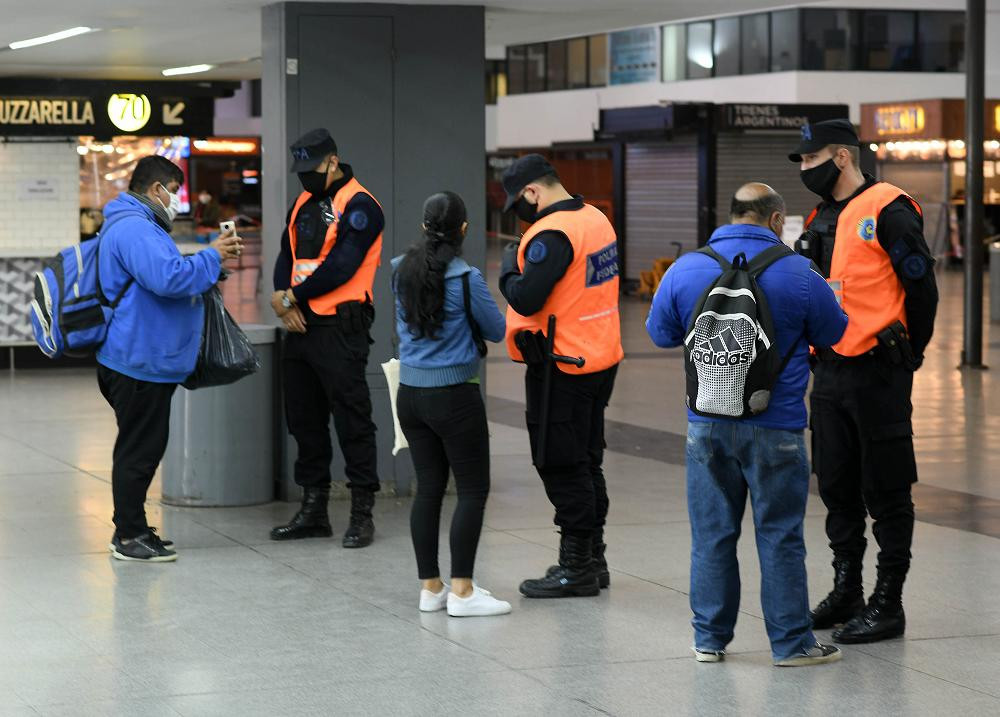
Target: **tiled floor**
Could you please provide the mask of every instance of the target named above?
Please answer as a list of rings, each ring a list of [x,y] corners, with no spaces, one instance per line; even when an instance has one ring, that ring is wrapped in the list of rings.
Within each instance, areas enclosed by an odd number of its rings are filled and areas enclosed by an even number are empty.
[[[162,508],[155,485],[148,507],[152,523],[178,542],[179,562],[149,567],[110,560],[110,453],[115,426],[90,373],[21,372],[0,377],[0,717],[15,715],[557,715],[1000,714],[1000,403],[995,372],[957,372],[961,333],[960,276],[942,276],[945,300],[927,364],[917,377],[915,400],[921,477],[914,567],[906,591],[909,628],[905,640],[845,649],[845,660],[835,665],[784,671],[772,667],[759,607],[757,557],[748,531],[740,552],[745,592],[732,658],[721,665],[696,664],[692,658],[687,594],[689,537],[684,492],[680,364],[677,352],[655,352],[643,333],[644,305],[625,303],[626,359],[609,413],[608,475],[612,501],[608,539],[613,586],[596,599],[531,602],[517,596],[517,584],[553,562],[557,542],[547,501],[525,455],[519,369],[494,355],[488,363],[494,481],[478,563],[478,581],[515,605],[510,617],[460,620],[417,612],[417,582],[409,539],[407,498],[378,501],[376,544],[363,551],[344,551],[337,541],[268,542],[267,530],[292,512],[286,503],[236,509]],[[813,496],[805,520],[813,596],[829,588],[822,504]],[[993,328],[988,358],[1000,370],[1000,332]],[[345,524],[346,504],[332,506],[338,534]]]

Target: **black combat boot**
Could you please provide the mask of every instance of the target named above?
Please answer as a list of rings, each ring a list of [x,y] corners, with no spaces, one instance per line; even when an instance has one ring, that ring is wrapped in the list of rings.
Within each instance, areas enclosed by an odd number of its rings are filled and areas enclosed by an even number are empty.
[[[288,524],[276,527],[271,532],[269,537],[273,540],[292,540],[317,537],[331,537],[333,533],[328,514],[328,504],[330,492],[329,487],[305,488],[300,510],[295,515]]]
[[[811,613],[813,629],[828,629],[847,622],[860,613],[865,607],[861,575],[862,567],[860,559],[835,559],[832,564],[835,570],[833,590],[817,606]]]
[[[590,536],[580,537],[562,533],[560,543],[558,570],[542,578],[525,580],[520,586],[521,595],[531,598],[559,598],[579,596],[597,596],[601,592],[597,576],[594,570]]]
[[[343,548],[361,548],[370,545],[373,541],[375,528],[373,522],[372,511],[375,501],[375,493],[370,490],[354,488],[351,492],[351,509],[349,525],[343,537]]]
[[[594,532],[592,540],[592,552],[593,566],[598,578],[600,589],[608,588],[610,584],[610,574],[605,554],[607,546],[604,540],[604,532],[602,528]]]
[[[607,562],[605,555],[606,549],[606,545],[603,538],[604,533],[603,529],[599,529],[594,532],[592,539],[592,552],[593,566],[598,578],[600,589],[608,588],[610,584],[610,575]],[[560,565],[551,565],[546,572],[546,577],[551,577],[558,574],[564,570]]]
[[[905,631],[905,615],[901,601],[901,597],[905,574],[884,573],[880,571],[875,589],[864,609],[839,630],[832,635],[834,641],[843,644],[854,644],[867,643],[890,639],[902,636]]]

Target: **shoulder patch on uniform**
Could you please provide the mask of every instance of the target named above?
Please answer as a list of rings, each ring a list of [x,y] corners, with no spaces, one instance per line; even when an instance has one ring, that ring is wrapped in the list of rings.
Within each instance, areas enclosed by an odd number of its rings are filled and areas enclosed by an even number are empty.
[[[903,261],[901,267],[903,276],[908,279],[915,280],[922,278],[926,275],[930,264],[924,255],[917,253],[912,253]]]
[[[366,213],[361,210],[353,210],[348,217],[348,222],[353,229],[359,231],[364,230],[368,225],[369,219]]]
[[[548,248],[542,241],[532,241],[528,247],[526,253],[526,258],[528,262],[535,264],[540,264],[547,258],[548,252]]]

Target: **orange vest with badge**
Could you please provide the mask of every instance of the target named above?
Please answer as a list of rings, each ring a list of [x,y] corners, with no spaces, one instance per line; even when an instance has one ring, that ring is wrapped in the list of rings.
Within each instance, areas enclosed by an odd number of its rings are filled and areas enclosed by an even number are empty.
[[[313,196],[308,192],[301,193],[293,208],[288,225],[289,239],[293,262],[291,282],[293,287],[302,284],[324,261],[336,243],[339,226],[348,203],[360,192],[375,198],[353,177],[334,196],[331,202],[335,220],[328,226],[323,246],[318,257],[299,260],[296,255],[297,239],[296,221],[299,210]],[[308,300],[309,307],[315,313],[321,315],[335,315],[339,304],[350,301],[366,302],[372,299],[375,274],[381,262],[382,234],[380,234],[369,249],[361,265],[352,278],[329,293]]]
[[[849,202],[840,213],[837,222],[829,283],[833,289],[842,308],[849,318],[848,326],[841,340],[831,348],[839,355],[849,357],[860,356],[878,345],[877,334],[896,321],[907,323],[904,305],[905,293],[888,254],[877,239],[877,220],[883,209],[901,196],[907,197],[921,214],[920,206],[901,189],[880,181],[864,191]],[[806,221],[807,228],[818,212],[815,208]]]
[[[617,241],[613,227],[602,212],[586,203],[581,210],[555,212],[536,221],[523,237],[518,250],[518,267],[523,272],[526,260],[525,253],[532,238],[547,230],[560,231],[568,237],[573,249],[573,259],[565,274],[556,284],[542,309],[533,315],[524,317],[508,306],[506,342],[510,357],[515,361],[524,361],[514,342],[514,336],[522,330],[547,332],[548,315],[556,315],[554,352],[561,355],[585,358],[583,368],[556,362],[559,370],[571,374],[597,373],[619,363],[624,355],[621,343],[619,308],[619,271]]]

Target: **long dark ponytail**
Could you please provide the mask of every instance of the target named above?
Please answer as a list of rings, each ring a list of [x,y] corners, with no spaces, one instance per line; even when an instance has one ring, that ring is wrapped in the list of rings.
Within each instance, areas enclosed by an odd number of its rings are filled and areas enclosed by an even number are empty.
[[[412,334],[418,338],[436,339],[444,319],[444,276],[449,263],[460,254],[467,214],[465,204],[459,195],[447,191],[434,194],[425,201],[423,211],[423,237],[409,248],[397,270],[395,280],[402,310],[402,317]]]

